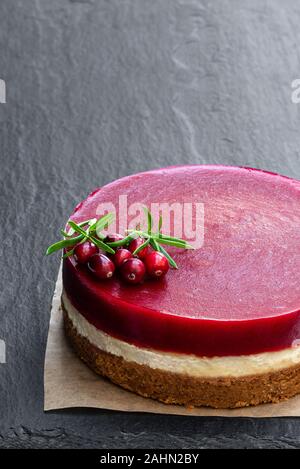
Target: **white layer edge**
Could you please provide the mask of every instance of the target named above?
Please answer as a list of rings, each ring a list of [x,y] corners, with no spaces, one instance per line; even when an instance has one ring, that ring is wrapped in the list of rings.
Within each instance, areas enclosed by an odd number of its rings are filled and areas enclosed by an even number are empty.
[[[86,338],[94,345],[101,350],[114,355],[121,357],[127,361],[148,366],[152,368],[170,372],[183,374],[195,377],[206,377],[210,378],[223,377],[238,377],[264,373],[275,371],[293,366],[300,363],[300,346],[288,348],[280,351],[238,356],[212,357],[199,357],[194,355],[157,351],[151,349],[139,347],[115,338],[104,332],[98,329],[86,320],[71,303],[66,294],[64,292],[62,296],[64,306],[71,321],[77,333]]]

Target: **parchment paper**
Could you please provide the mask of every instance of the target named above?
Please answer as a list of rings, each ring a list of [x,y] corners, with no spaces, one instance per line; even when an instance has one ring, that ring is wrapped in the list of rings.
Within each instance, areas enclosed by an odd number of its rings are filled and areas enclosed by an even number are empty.
[[[191,416],[216,416],[239,417],[268,417],[291,416],[300,416],[300,396],[294,398],[279,404],[270,404],[242,409],[228,410],[217,410],[206,408],[196,408],[190,409],[180,406],[163,404],[150,399],[140,397],[115,385],[93,373],[75,354],[69,345],[64,335],[62,317],[60,306],[60,297],[62,288],[61,273],[60,268],[53,299],[45,360],[44,381],[44,410],[49,410],[78,407],[85,407],[106,409],[131,412],[142,412]]]

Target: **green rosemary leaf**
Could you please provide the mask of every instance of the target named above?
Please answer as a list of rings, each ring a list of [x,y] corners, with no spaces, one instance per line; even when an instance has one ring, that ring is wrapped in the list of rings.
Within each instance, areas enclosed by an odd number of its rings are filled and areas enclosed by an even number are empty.
[[[137,254],[143,249],[150,243],[151,238],[150,237],[142,244],[133,252],[133,256],[135,256]]]
[[[95,229],[97,236],[102,237],[104,236],[101,233],[101,232],[105,227],[110,225],[114,220],[115,219],[115,215],[113,213],[109,213],[105,215],[96,222]]]
[[[89,236],[88,239],[92,242],[98,247],[104,251],[109,253],[111,254],[115,254],[115,252],[112,248],[102,241],[92,236]]]
[[[114,247],[119,247],[123,246],[127,244],[134,239],[134,236],[130,234],[121,240],[113,242],[111,242],[107,243],[107,245],[113,248]]]
[[[165,235],[161,233],[159,236],[162,239],[173,241],[180,243],[181,243],[188,246],[189,248],[193,248],[192,246],[188,244],[186,240],[170,236],[166,235]],[[155,235],[157,236],[156,233]]]
[[[188,243],[184,240],[179,239],[171,237],[168,237],[163,235],[159,233],[156,233],[152,234],[152,237],[158,241],[159,243],[162,239],[162,241],[166,241],[175,242],[182,245],[182,247],[185,247],[187,244]]]
[[[74,253],[74,249],[68,251],[61,257],[64,259],[69,257],[73,255]]]
[[[94,228],[90,228],[88,231],[89,235],[94,236],[95,236],[99,239],[103,241],[105,239],[105,235],[103,235],[103,234],[99,232],[97,235],[95,228],[94,226]]]
[[[78,243],[83,237],[82,235],[68,239],[64,239],[49,246],[46,252],[46,255],[49,255],[61,249],[72,246]]]
[[[160,215],[159,220],[158,229],[160,236],[161,234],[162,223],[163,221],[162,216]]]
[[[90,219],[90,220],[86,220],[79,223],[78,225],[79,227],[83,227],[89,224],[90,224],[91,221],[96,220],[94,219]],[[73,228],[70,228],[66,235],[68,237],[70,237],[74,235],[75,231]],[[70,226],[69,222],[68,223]]]
[[[66,234],[66,237],[71,237],[75,234],[75,230],[72,228],[70,228]]]
[[[111,247],[104,243],[100,240],[90,235],[80,227],[74,222],[73,221],[69,221],[70,226],[77,232],[78,232],[88,239],[97,246],[104,251],[109,253],[114,254],[115,252]]]
[[[151,238],[150,241],[150,243],[154,249],[154,250],[159,251],[160,251],[160,249],[159,245],[155,239],[153,238]]]
[[[146,215],[147,219],[147,230],[148,234],[151,234],[152,230],[152,228],[153,222],[151,213],[147,207],[144,207],[144,211]]]
[[[159,246],[159,251],[167,258],[170,265],[171,266],[176,269],[178,269],[178,267],[175,261],[174,260],[164,248],[160,245]]]
[[[163,244],[185,249],[194,249],[193,247],[184,240],[182,239],[164,235],[159,233],[151,233],[151,236],[150,234],[143,231],[130,230],[126,230],[132,234],[135,234],[141,237],[142,237],[146,238],[150,236],[155,241]]]
[[[94,219],[90,219],[88,222],[88,225],[91,227],[95,225],[96,225],[97,221],[97,218],[92,218]]]
[[[53,244],[47,248],[46,255],[49,255],[57,251],[57,250],[64,249],[62,248],[66,247],[66,241],[68,240],[62,240],[58,242]]]
[[[69,225],[74,231],[75,232],[82,234],[84,236],[86,236],[86,231],[82,229],[79,225],[80,224],[78,224],[71,220],[70,219],[68,223]]]
[[[183,249],[194,249],[194,247],[186,241],[184,239],[176,238],[172,237],[174,236],[166,236],[162,234],[156,235],[158,234],[154,234],[153,236],[159,243],[166,244],[170,246],[174,246],[179,247]]]
[[[94,218],[90,220],[88,224],[88,230],[89,234],[94,234],[95,232],[97,220],[98,219]]]
[[[65,238],[72,237],[72,235],[70,235],[65,231],[62,229],[60,231],[61,233]]]
[[[189,245],[188,243],[182,240],[175,240],[162,237],[157,237],[156,239],[158,243],[162,244],[176,247],[186,249],[194,249],[193,246]]]
[[[149,232],[145,232],[140,230],[133,229],[129,229],[125,231],[128,233],[130,233],[130,237],[131,236],[134,238],[140,237],[144,238],[148,238],[153,236],[148,233]]]

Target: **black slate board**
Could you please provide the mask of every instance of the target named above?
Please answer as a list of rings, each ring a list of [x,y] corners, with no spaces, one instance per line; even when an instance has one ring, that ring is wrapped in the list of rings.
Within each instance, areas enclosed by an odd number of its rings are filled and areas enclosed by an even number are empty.
[[[254,166],[300,178],[300,157],[299,108],[291,99],[291,82],[300,75],[298,44],[300,39],[300,5],[292,1],[184,0],[36,0],[0,0],[0,78],[5,79],[7,87],[7,104],[0,104],[0,213],[1,225],[0,338],[7,342],[7,364],[0,364],[0,447],[84,447],[205,448],[300,447],[300,423],[297,419],[243,420],[175,417],[117,413],[89,410],[43,413],[43,365],[51,299],[59,263],[58,257],[43,258],[45,247],[56,239],[58,231],[75,204],[94,188],[121,176],[155,167],[189,163],[217,163]]]

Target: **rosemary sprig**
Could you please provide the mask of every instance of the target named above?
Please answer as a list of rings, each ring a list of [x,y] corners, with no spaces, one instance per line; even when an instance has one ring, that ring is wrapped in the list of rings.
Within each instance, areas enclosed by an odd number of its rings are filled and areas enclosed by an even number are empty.
[[[153,232],[153,218],[151,213],[146,206],[144,209],[147,220],[147,231],[142,231],[138,225],[135,230],[127,230],[127,236],[120,240],[113,242],[105,242],[105,235],[101,232],[114,221],[115,217],[113,213],[109,213],[98,219],[95,218],[78,223],[78,224],[71,220],[68,221],[69,230],[60,230],[65,238],[51,245],[46,252],[47,256],[61,249],[72,248],[67,250],[62,258],[65,258],[73,255],[75,246],[88,240],[104,251],[111,254],[115,253],[114,249],[119,247],[126,246],[135,238],[140,237],[145,241],[133,252],[133,256],[137,254],[143,249],[150,244],[153,249],[163,254],[168,260],[170,266],[177,269],[178,267],[175,261],[165,249],[163,245],[176,247],[182,249],[193,249],[193,247],[184,240],[179,238],[165,235],[161,232],[162,228],[162,216],[159,217],[158,232]]]
[[[45,255],[49,255],[59,250],[74,247],[79,243],[89,240],[90,241],[104,251],[113,254],[115,253],[114,249],[107,244],[103,242],[104,235],[100,232],[114,220],[114,214],[108,214],[98,219],[94,218],[89,220],[86,220],[78,224],[71,220],[68,221],[69,229],[67,232],[64,230],[60,230],[64,237],[65,238],[48,247]],[[73,249],[66,252],[63,257],[68,257],[73,254]],[[77,234],[77,236],[73,235]]]

